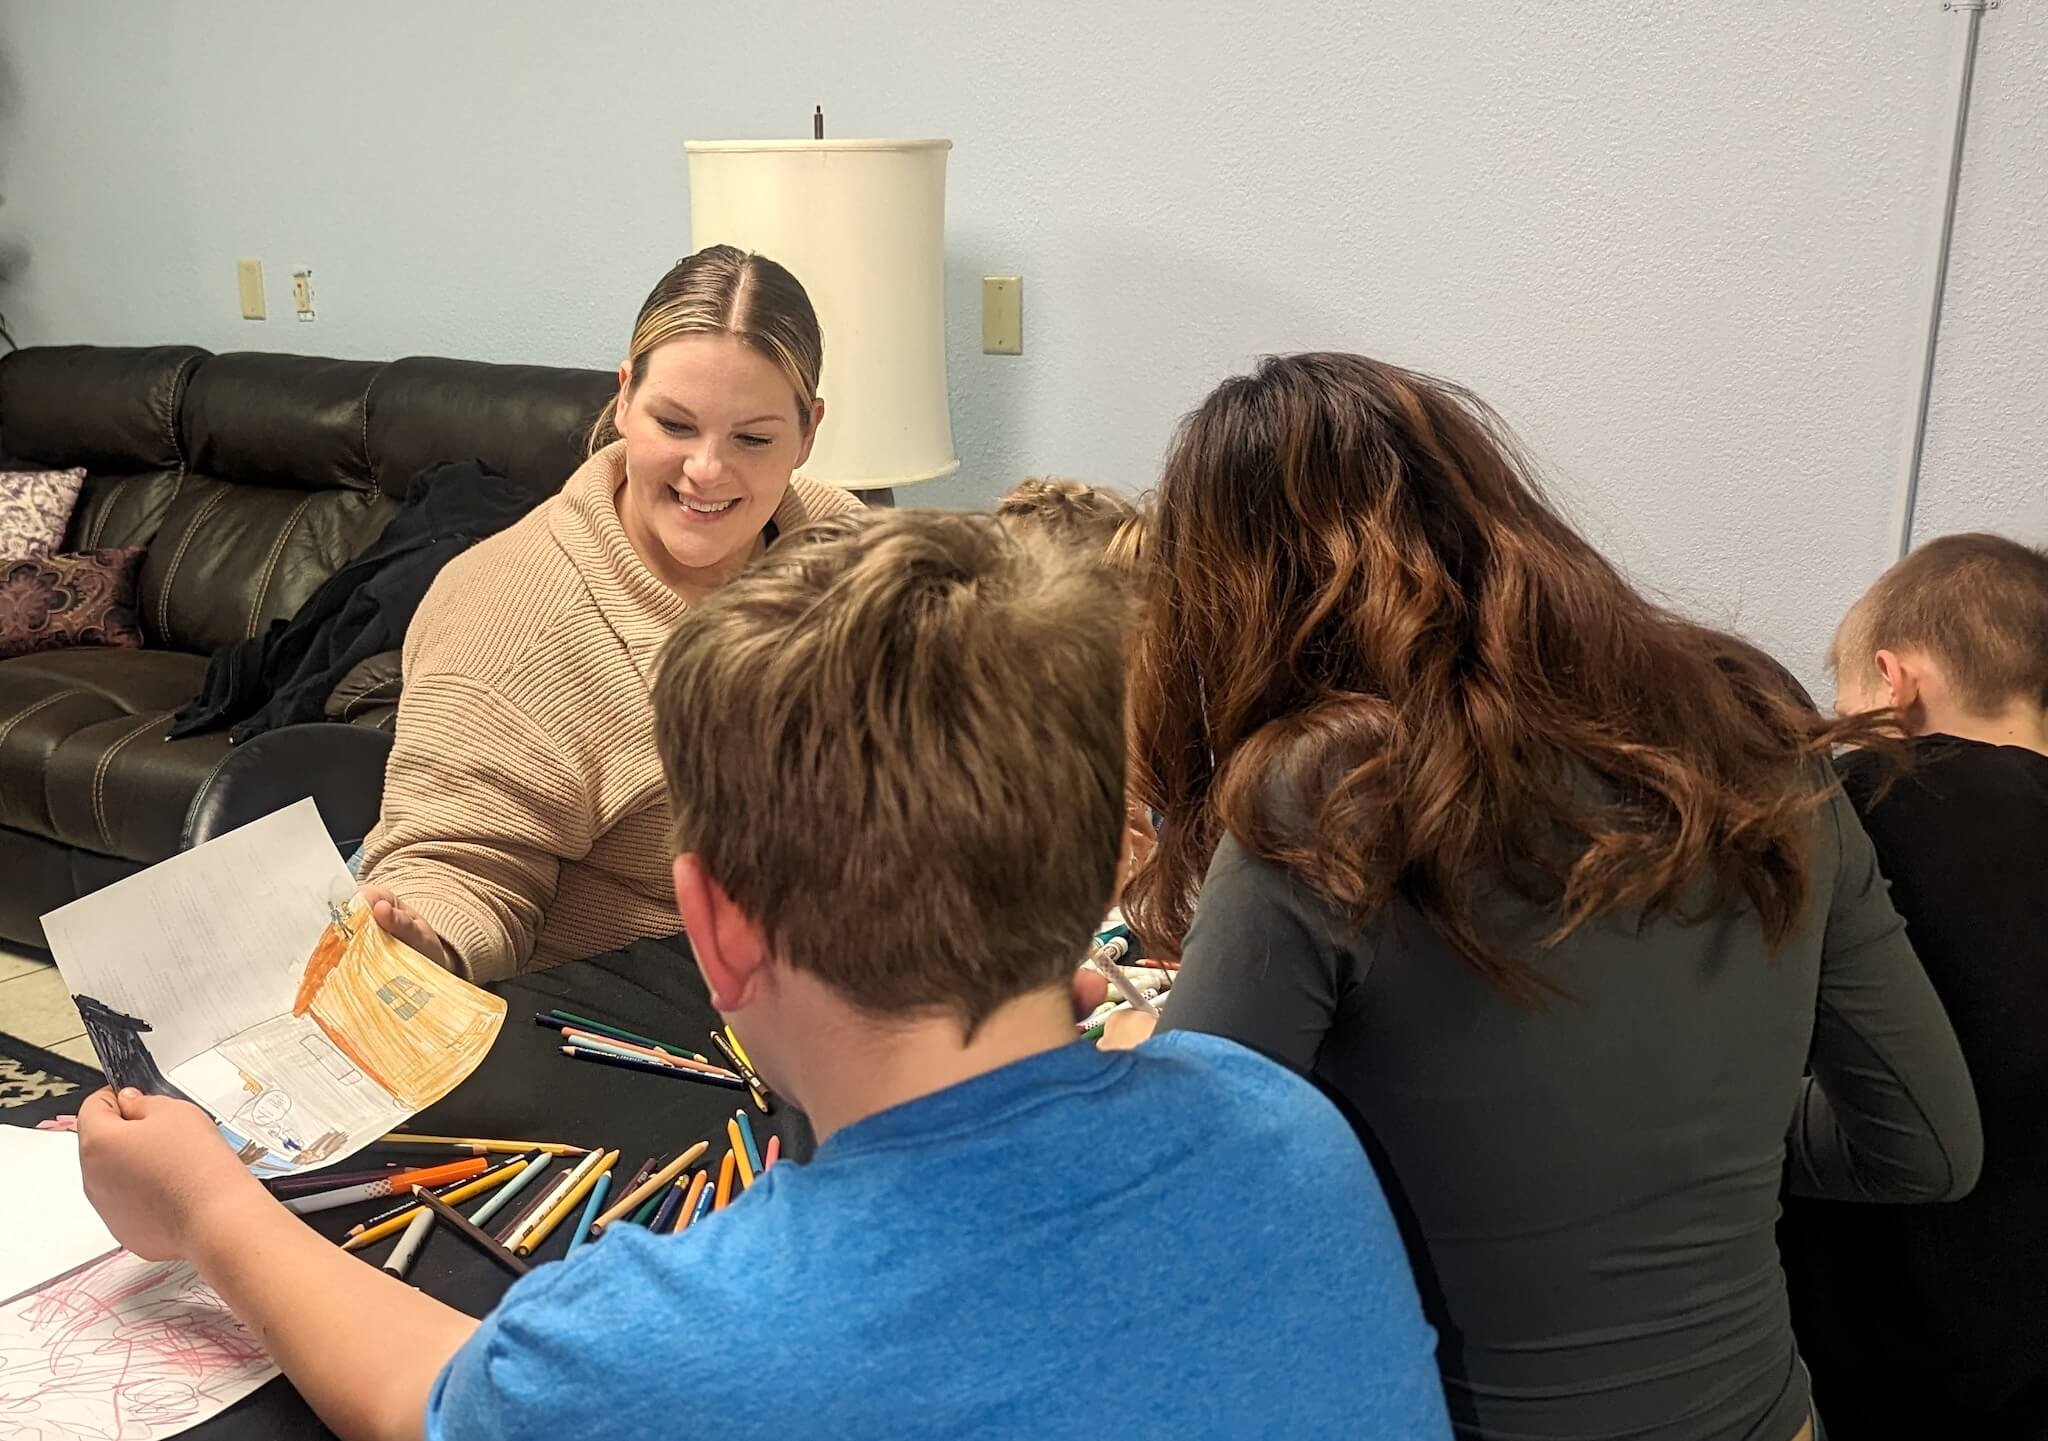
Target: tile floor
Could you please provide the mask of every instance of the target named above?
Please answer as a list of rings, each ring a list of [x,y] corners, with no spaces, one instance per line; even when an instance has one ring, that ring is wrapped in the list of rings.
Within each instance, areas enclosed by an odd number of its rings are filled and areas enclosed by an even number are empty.
[[[97,1065],[96,1059],[76,1010],[56,968],[46,955],[25,953],[0,942],[0,1031],[74,1060]]]

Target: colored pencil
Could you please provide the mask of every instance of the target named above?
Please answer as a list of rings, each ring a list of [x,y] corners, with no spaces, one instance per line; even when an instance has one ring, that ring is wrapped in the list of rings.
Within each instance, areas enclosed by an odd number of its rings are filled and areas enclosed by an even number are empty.
[[[1126,937],[1119,936],[1094,947],[1087,961],[1106,978],[1126,1003],[1151,1015],[1157,1016],[1158,1008],[1140,989],[1119,963],[1130,947]]]
[[[723,1210],[729,1202],[731,1194],[736,1165],[736,1154],[729,1150],[721,1160],[716,1188],[714,1210]]]
[[[716,1032],[711,1032],[710,1037],[714,1044],[728,1059],[737,1073],[742,1076],[756,1106],[764,1115],[769,1113],[771,1108],[770,1096],[765,1084],[751,1066],[739,1054],[735,1046],[728,1043],[725,1037]]]
[[[740,1079],[734,1071],[683,1055],[679,1056],[658,1047],[646,1047],[585,1031],[575,1027],[563,1026],[561,1032],[567,1044],[598,1049],[687,1068],[704,1070],[736,1080]]]
[[[577,1046],[564,1046],[561,1053],[571,1058],[634,1071],[705,1083],[735,1089],[745,1088],[742,1080],[708,1069],[687,1068],[662,1062],[603,1052]]]
[[[538,1250],[553,1232],[592,1191],[599,1179],[608,1173],[618,1160],[619,1151],[612,1150],[605,1153],[591,1169],[583,1174],[542,1220],[530,1229],[514,1248],[517,1254],[529,1255]]]
[[[668,1193],[669,1187],[651,1196],[627,1218],[630,1224],[646,1227],[650,1225],[654,1215],[658,1212]]]
[[[660,1206],[649,1223],[649,1229],[656,1234],[669,1234],[673,1229],[675,1218],[687,1194],[687,1188],[681,1177],[677,1182],[666,1191]]]
[[[756,1136],[750,1120],[743,1110],[735,1111],[735,1120],[744,1143],[745,1155],[744,1159],[749,1162],[752,1172],[756,1177],[764,1168],[762,1153],[758,1146]]]
[[[763,1170],[771,1168],[779,1158],[781,1149],[779,1135],[770,1135],[763,1157]]]
[[[535,1153],[526,1158],[526,1166],[485,1203],[472,1212],[469,1218],[475,1225],[482,1226],[510,1204],[514,1198],[526,1190],[554,1164],[555,1157],[546,1153]]]
[[[600,1211],[609,1192],[613,1175],[608,1171],[598,1177],[577,1220],[566,1254],[571,1254],[586,1242],[590,1225]]]
[[[650,1197],[669,1184],[708,1150],[708,1142],[698,1141],[688,1148],[672,1161],[641,1182],[598,1217],[592,1228],[593,1237],[601,1235],[605,1228],[623,1216],[634,1212]]]
[[[727,1135],[730,1145],[730,1154],[735,1158],[739,1189],[743,1191],[751,1187],[754,1173],[746,1142],[735,1119],[728,1119],[726,1126]]]
[[[351,1227],[348,1234],[352,1236],[402,1214],[410,1214],[415,1208],[407,1201],[378,1213]],[[524,1158],[516,1158],[509,1162],[479,1174],[476,1178],[497,1177],[500,1172],[506,1173],[502,1179],[508,1183],[524,1164]],[[425,1184],[444,1196],[465,1182],[460,1180],[441,1186],[422,1179],[413,1184]],[[409,1194],[409,1188],[400,1194]],[[496,1189],[496,1185],[485,1189]]]
[[[535,1205],[521,1217],[519,1223],[500,1235],[501,1242],[520,1255],[519,1247],[557,1208],[565,1197],[572,1193],[578,1185],[603,1159],[604,1153],[594,1152],[585,1157],[553,1182]]]
[[[532,1151],[541,1151],[558,1156],[581,1156],[587,1153],[587,1148],[555,1142],[419,1135],[394,1131],[383,1136],[377,1144],[388,1145],[427,1145],[460,1147],[482,1152],[518,1153]]]
[[[451,1204],[469,1199],[509,1180],[515,1173],[508,1167],[465,1182],[439,1196],[424,1186],[413,1186],[413,1196],[428,1195]],[[413,1217],[415,1208],[407,1207],[389,1219],[348,1237],[342,1244],[342,1250],[356,1250],[403,1230]]]
[[[659,1156],[646,1159],[627,1180],[623,1186],[614,1187],[614,1197],[622,1197],[636,1190],[654,1171],[661,1162]],[[597,1233],[594,1220],[591,1238],[595,1240]],[[604,1211],[599,1211],[600,1220]]]
[[[394,1195],[406,1195],[413,1184],[434,1187],[480,1175],[492,1167],[484,1156],[469,1159],[438,1166],[397,1171],[385,1178],[291,1198],[283,1202],[288,1209],[301,1216]]]
[[[716,1186],[707,1184],[699,1193],[695,1202],[688,1215],[681,1220],[679,1229],[701,1221],[713,1208],[716,1192]]]
[[[493,1260],[516,1275],[525,1275],[531,1269],[526,1263],[498,1244],[445,1201],[420,1188],[415,1188],[415,1196],[438,1216],[452,1226]]]
[[[505,1244],[547,1204],[549,1195],[558,1194],[563,1178],[558,1174],[549,1178],[544,1185],[535,1185],[516,1208],[509,1208],[508,1214],[500,1218],[501,1222],[490,1232],[499,1243]]]
[[[436,1218],[435,1212],[426,1207],[417,1207],[414,1219],[409,1222],[394,1249],[383,1263],[381,1269],[401,1280],[421,1248]]]
[[[664,1050],[673,1055],[704,1061],[708,1058],[688,1048],[675,1045],[578,1014],[555,1008],[550,1011],[551,1024],[557,1026],[568,1025],[589,1030],[618,1039]]]
[[[306,1175],[279,1177],[266,1180],[265,1185],[275,1196],[282,1197],[319,1191],[388,1178],[406,1167],[405,1162],[391,1161],[380,1167],[348,1171],[322,1171]]]
[[[722,1027],[724,1035],[740,1060],[751,1068],[752,1063],[743,1045],[728,1022]]]
[[[707,1170],[700,1170],[694,1173],[694,1179],[676,1218],[675,1230],[679,1231],[686,1228],[696,1217],[700,1199],[710,1193],[710,1176]]]

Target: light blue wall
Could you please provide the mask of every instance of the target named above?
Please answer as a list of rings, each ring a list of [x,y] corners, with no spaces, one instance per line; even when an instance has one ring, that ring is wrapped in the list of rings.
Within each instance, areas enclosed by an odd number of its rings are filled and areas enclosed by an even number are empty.
[[[22,341],[171,342],[378,357],[420,352],[572,365],[612,365],[644,289],[688,245],[683,139],[799,134],[822,102],[834,133],[950,136],[950,364],[962,473],[919,498],[977,504],[1032,469],[1144,487],[1177,418],[1218,378],[1264,351],[1319,346],[1369,350],[1469,381],[1523,427],[1585,526],[1646,582],[1709,616],[1746,627],[1812,679],[1834,618],[1882,564],[1909,418],[1959,25],[1932,0],[1813,0],[1806,5],[1479,3],[911,3],[609,4],[17,0],[0,7],[0,244],[26,255],[0,286],[0,304]],[[1940,389],[1923,514],[1939,529],[1995,523],[2048,539],[2040,396],[2048,393],[2041,135],[2048,7],[2022,1],[1989,18],[1958,258],[1956,360],[1973,383]],[[1026,277],[1026,355],[983,357],[976,309],[982,273]],[[233,260],[265,260],[271,320],[237,318]],[[290,319],[289,270],[314,267],[319,321]]]

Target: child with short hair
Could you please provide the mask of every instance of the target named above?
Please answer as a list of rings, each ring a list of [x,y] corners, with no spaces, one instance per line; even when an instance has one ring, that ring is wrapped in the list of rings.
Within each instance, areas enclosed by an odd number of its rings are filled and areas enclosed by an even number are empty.
[[[1121,610],[1105,568],[1059,547],[1022,543],[990,518],[904,510],[839,517],[787,536],[751,569],[687,610],[654,681],[658,741],[675,811],[674,888],[709,993],[770,1085],[806,1110],[821,1143],[810,1162],[780,1161],[729,1207],[670,1237],[619,1226],[574,1258],[521,1279],[481,1324],[332,1249],[269,1198],[194,1107],[129,1092],[93,1096],[79,1117],[86,1190],[121,1241],[145,1257],[186,1257],[264,1341],[313,1407],[344,1438],[662,1436],[711,1405],[720,1437],[1124,1437],[1448,1438],[1432,1341],[1386,1200],[1342,1116],[1311,1086],[1231,1042],[1188,1034],[1116,1054],[1074,1043],[1068,977],[1113,888],[1125,805]],[[1144,1245],[1095,1278],[1101,1236],[1128,1232]]]
[[[2039,1239],[2048,1210],[2048,1133],[2040,1122],[2048,1084],[2048,553],[1994,535],[1969,533],[1928,542],[1888,571],[1842,621],[1830,658],[1842,712],[1892,708],[1911,739],[1913,767],[1895,780],[1874,756],[1853,753],[1840,767],[1920,959],[1947,1011],[1975,1082],[1986,1140],[1982,1177],[1968,1198],[1938,1207],[1874,1207],[1788,1199],[1781,1237],[1796,1330],[1831,1438],[1950,1435],[1995,1438],[2048,1435],[2048,1256]]]

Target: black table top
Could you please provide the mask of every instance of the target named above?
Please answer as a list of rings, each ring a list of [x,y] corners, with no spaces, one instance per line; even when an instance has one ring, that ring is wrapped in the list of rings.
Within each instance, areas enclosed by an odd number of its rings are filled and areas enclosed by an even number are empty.
[[[560,1035],[533,1025],[533,1014],[555,1006],[712,1055],[708,1033],[719,1024],[684,940],[678,935],[489,986],[509,1003],[504,1028],[484,1062],[451,1095],[417,1115],[408,1128],[422,1133],[533,1139],[619,1149],[622,1174],[653,1153],[669,1157],[700,1138],[712,1142],[706,1157],[715,1163],[726,1147],[724,1121],[744,1103],[761,1145],[779,1133],[785,1153],[802,1160],[814,1144],[805,1117],[778,1098],[764,1120],[741,1092],[575,1061],[559,1055]],[[513,1277],[443,1226],[435,1227],[406,1279],[437,1298],[479,1318],[496,1304]],[[288,1381],[280,1376],[189,1434],[200,1441],[286,1441],[332,1437]],[[307,1222],[332,1239],[393,1203],[387,1200],[315,1214]],[[572,1227],[564,1224],[531,1260],[538,1265],[560,1259]],[[361,1252],[369,1265],[381,1262],[391,1242]],[[393,1158],[396,1148],[361,1153],[375,1162]],[[436,1151],[433,1160],[461,1158]]]

